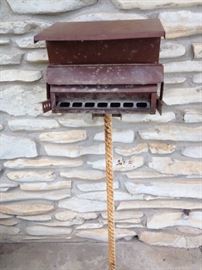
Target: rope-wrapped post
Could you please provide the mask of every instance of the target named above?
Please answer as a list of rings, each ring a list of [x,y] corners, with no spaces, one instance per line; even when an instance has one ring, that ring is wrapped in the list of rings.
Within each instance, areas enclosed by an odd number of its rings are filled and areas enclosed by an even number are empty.
[[[116,266],[115,242],[115,233],[114,212],[114,200],[113,179],[113,156],[112,135],[112,115],[108,114],[105,114],[104,119],[105,141],[105,146],[106,168],[106,173],[107,195],[107,205],[108,227],[108,250],[109,266],[109,270],[115,270]]]

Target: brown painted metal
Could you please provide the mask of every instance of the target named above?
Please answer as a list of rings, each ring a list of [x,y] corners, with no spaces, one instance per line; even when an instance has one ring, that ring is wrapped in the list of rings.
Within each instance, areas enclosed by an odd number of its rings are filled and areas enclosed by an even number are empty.
[[[134,20],[112,21],[84,22],[68,22],[56,23],[35,36],[34,40],[37,42],[39,40],[46,40],[49,59],[49,63],[55,65],[82,64],[106,64],[137,63],[158,63],[159,59],[160,39],[165,33],[160,21],[157,19],[149,19],[147,20]]]
[[[138,64],[140,65],[132,64],[125,64],[123,65],[85,65],[63,66],[49,66],[47,70],[47,81],[49,84],[60,85],[64,84],[71,85],[107,85],[111,84],[115,85],[126,84],[135,84],[139,85],[154,84],[159,83],[163,81],[163,66],[160,64],[155,65],[151,64],[150,65]]]
[[[143,39],[139,38],[137,39],[128,39],[88,41],[47,41],[47,47],[49,58],[49,63],[53,65],[86,64],[113,64],[136,63],[159,63],[159,58],[160,38],[145,38]]]
[[[157,108],[161,112],[163,93],[163,67],[159,62],[160,40],[165,33],[160,21],[157,19],[150,19],[146,20],[103,21],[95,22],[67,22],[57,23],[39,33],[34,39],[36,42],[40,40],[45,40],[47,45],[49,64],[46,75],[47,87],[47,101],[43,103],[43,110],[46,111],[52,109],[53,112],[70,112],[74,113],[79,112],[101,114],[107,112],[115,114],[134,112],[144,112],[155,113]],[[158,85],[161,85],[160,90],[160,98],[157,94]],[[91,108],[90,105],[94,104]]]
[[[120,40],[128,39],[141,38],[158,37],[165,36],[165,32],[163,27],[159,19],[150,19],[144,20],[129,20],[107,21],[79,22],[59,22],[54,24],[41,32],[34,37],[34,41],[36,42],[40,40],[53,41],[68,41],[105,40],[111,40],[122,39]]]

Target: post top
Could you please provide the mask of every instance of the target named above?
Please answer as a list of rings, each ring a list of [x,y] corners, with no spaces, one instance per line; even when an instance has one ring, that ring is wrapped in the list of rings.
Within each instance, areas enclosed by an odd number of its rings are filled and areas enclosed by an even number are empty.
[[[108,21],[74,22],[58,22],[47,28],[38,34],[34,38],[35,43],[40,40],[53,41],[72,41],[95,40],[109,40],[126,39],[145,38],[158,37],[165,36],[165,32],[163,27],[159,19],[144,19],[140,20],[124,20]]]

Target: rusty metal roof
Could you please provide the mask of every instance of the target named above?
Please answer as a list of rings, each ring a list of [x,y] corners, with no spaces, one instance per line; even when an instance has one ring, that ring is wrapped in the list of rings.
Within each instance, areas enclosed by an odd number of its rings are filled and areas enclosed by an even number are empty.
[[[159,37],[164,36],[165,32],[163,27],[159,19],[144,19],[140,20],[128,20],[106,21],[82,22],[59,22],[54,24],[41,32],[34,37],[34,41],[36,42],[40,40],[55,41],[66,41],[97,40],[105,40],[128,39],[140,38]]]

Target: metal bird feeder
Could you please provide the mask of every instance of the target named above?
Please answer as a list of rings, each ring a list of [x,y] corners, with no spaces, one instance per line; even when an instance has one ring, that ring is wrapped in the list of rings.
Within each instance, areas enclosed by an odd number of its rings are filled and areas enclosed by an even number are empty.
[[[115,255],[114,216],[113,179],[112,156],[112,116],[127,113],[148,113],[155,114],[157,109],[161,114],[163,94],[163,67],[159,62],[159,54],[161,37],[165,35],[164,29],[158,19],[148,19],[146,20],[106,21],[90,22],[66,22],[56,23],[35,36],[34,41],[46,40],[49,62],[46,73],[47,93],[47,100],[43,102],[43,111],[46,112],[50,110],[55,113],[59,112],[66,113],[92,113],[93,115],[104,116],[105,128],[106,163],[107,201],[108,223],[109,253],[109,270],[116,270]]]

